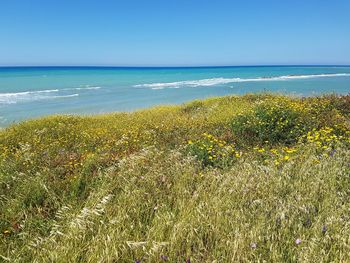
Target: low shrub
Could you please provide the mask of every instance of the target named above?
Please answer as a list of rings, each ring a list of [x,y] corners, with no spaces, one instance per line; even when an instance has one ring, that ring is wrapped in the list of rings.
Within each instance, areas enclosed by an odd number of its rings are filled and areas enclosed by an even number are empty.
[[[306,110],[302,108],[301,104],[296,103],[283,100],[279,100],[275,101],[265,101],[257,105],[249,112],[234,117],[231,123],[231,128],[237,143],[245,145],[260,145],[268,143],[273,144],[279,144],[290,145],[298,141],[299,137],[314,127],[315,120],[309,116]]]
[[[210,134],[204,133],[201,138],[195,141],[189,141],[187,148],[189,153],[197,158],[201,162],[203,166],[211,166],[224,168],[229,166],[239,158],[241,157],[241,153],[236,150],[233,144],[230,144],[223,140],[221,140]]]

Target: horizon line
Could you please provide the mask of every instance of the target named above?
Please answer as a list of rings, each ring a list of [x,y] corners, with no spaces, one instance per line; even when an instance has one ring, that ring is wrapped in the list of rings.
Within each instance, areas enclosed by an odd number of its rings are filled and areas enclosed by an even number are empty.
[[[251,65],[199,65],[177,66],[124,66],[118,65],[120,66],[114,65],[13,65],[0,65],[0,68],[123,68],[127,68],[134,69],[132,68],[141,69],[155,69],[160,68],[158,69],[170,68],[168,69],[175,68],[173,69],[180,68],[219,68],[242,67],[350,67],[350,64],[253,64]]]

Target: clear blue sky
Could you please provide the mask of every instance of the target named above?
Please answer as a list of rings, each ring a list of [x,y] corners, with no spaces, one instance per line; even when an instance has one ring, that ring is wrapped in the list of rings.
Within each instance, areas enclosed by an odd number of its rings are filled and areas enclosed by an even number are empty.
[[[128,66],[178,66],[201,65],[246,65],[269,64],[350,64],[350,0],[186,0],[0,0],[0,65],[105,65]]]

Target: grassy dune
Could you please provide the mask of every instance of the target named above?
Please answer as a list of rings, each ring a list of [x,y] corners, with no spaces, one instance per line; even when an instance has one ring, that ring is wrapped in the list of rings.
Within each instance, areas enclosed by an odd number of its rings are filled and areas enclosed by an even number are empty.
[[[263,94],[259,95],[233,96],[194,101],[180,106],[166,106],[130,113],[118,113],[91,117],[55,116],[24,122],[0,131],[0,261],[17,262],[260,262],[350,262],[350,96],[330,96],[307,98],[297,98]]]

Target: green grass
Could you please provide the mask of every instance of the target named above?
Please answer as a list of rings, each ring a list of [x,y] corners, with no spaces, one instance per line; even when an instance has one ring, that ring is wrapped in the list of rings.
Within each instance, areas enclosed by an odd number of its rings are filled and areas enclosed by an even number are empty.
[[[350,96],[329,96],[309,98],[297,98],[266,94],[260,95],[232,96],[196,101],[179,106],[164,106],[136,112],[84,117],[74,116],[54,116],[20,123],[0,131],[0,261],[17,262],[241,262],[350,262]]]

